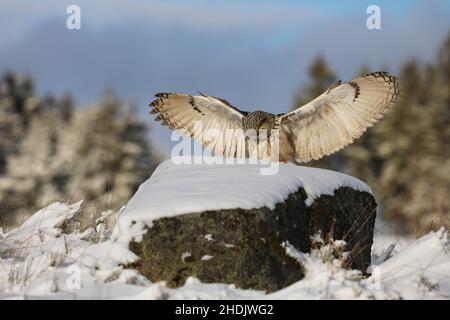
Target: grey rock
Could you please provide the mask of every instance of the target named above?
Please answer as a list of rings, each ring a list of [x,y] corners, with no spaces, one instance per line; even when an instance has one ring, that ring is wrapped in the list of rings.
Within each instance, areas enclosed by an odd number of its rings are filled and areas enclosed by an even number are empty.
[[[188,276],[194,276],[206,283],[216,282],[234,284],[240,288],[250,288],[271,292],[285,287],[301,279],[305,275],[301,263],[286,254],[281,244],[286,241],[302,252],[310,252],[312,244],[311,237],[320,233],[324,239],[341,239],[347,242],[345,250],[349,253],[344,266],[359,269],[364,273],[370,264],[370,256],[376,212],[376,204],[372,195],[366,192],[357,191],[347,187],[341,187],[335,191],[334,196],[322,195],[309,207],[305,205],[306,193],[302,188],[288,197],[284,202],[279,204],[272,210],[266,207],[251,210],[233,209],[192,213],[155,220],[152,227],[148,228],[141,242],[130,242],[130,249],[139,256],[141,260],[131,265],[152,281],[165,280],[170,287],[178,287],[183,285]]]

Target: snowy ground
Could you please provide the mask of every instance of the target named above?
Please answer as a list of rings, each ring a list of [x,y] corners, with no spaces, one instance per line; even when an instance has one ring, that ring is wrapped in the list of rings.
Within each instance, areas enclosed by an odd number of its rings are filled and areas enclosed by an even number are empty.
[[[275,205],[301,186],[306,190],[309,205],[319,194],[332,194],[337,187],[346,186],[369,192],[370,188],[359,180],[334,172],[291,165],[283,165],[276,176],[264,176],[259,174],[259,168],[250,166],[177,166],[165,161],[156,171],[121,212],[105,212],[92,228],[84,231],[67,230],[68,223],[80,210],[82,203],[69,204],[55,203],[37,212],[21,226],[6,233],[0,232],[0,299],[450,299],[450,239],[447,231],[442,229],[418,239],[397,238],[385,224],[378,222],[372,252],[371,276],[365,279],[358,271],[341,269],[341,260],[334,258],[333,251],[343,244],[341,240],[324,246],[307,254],[299,252],[288,243],[282,243],[288,255],[302,262],[306,270],[305,278],[279,291],[269,294],[260,291],[236,289],[233,285],[221,284],[205,284],[191,277],[182,288],[175,289],[167,288],[164,283],[153,283],[126,266],[138,258],[127,247],[130,237],[138,237],[144,224],[151,225],[151,220],[164,216],[196,211],[237,207],[250,208]],[[175,192],[177,201],[170,201]],[[117,223],[109,224],[119,216]],[[190,188],[180,188],[187,184]]]
[[[99,220],[96,227],[80,233],[64,234],[61,229],[63,221],[74,216],[82,203],[71,204],[55,203],[37,213],[20,227],[0,236],[0,299],[224,299],[402,299],[450,299],[450,243],[447,231],[442,229],[416,240],[399,239],[390,234],[379,233],[375,236],[372,276],[365,279],[356,271],[341,269],[339,260],[332,258],[333,245],[325,246],[308,254],[302,254],[285,243],[286,252],[304,263],[307,271],[304,279],[278,292],[267,294],[257,291],[236,289],[233,285],[219,284],[204,284],[191,277],[184,286],[178,289],[167,288],[163,283],[151,283],[133,270],[124,268],[123,265],[135,259],[134,255],[122,246],[109,239],[112,230],[105,229],[104,218]],[[342,245],[337,241],[336,246]]]

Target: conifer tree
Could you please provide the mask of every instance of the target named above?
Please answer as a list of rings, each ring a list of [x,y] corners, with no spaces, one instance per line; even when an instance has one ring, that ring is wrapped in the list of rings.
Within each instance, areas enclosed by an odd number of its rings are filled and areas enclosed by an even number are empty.
[[[13,72],[7,72],[4,76],[0,78],[0,165],[0,176],[4,173],[8,156],[12,155],[16,152],[18,143],[24,136],[32,113],[36,107],[38,101],[34,94],[34,86],[32,81],[29,77],[23,76]]]
[[[3,172],[0,176],[0,223],[6,226],[22,222],[30,214],[54,201],[65,201],[72,202],[85,199],[85,216],[92,218],[101,211],[118,208],[125,203],[154,169],[159,160],[155,155],[149,141],[147,123],[138,119],[135,108],[127,105],[110,93],[103,100],[89,108],[75,109],[70,96],[57,97],[50,95],[39,97],[35,95],[29,82],[21,82],[19,76],[8,76],[2,83],[0,101],[0,118],[3,122],[3,131],[8,137],[10,144],[1,139],[0,150],[4,160]]]

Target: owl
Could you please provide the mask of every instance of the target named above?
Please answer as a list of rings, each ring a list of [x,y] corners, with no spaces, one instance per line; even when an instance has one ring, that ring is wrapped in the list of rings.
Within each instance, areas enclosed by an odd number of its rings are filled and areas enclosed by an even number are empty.
[[[291,161],[300,163],[318,159],[334,153],[350,144],[381,119],[399,97],[399,84],[396,78],[386,72],[374,72],[343,83],[339,81],[330,86],[324,93],[308,103],[285,113],[275,114],[259,110],[255,111],[244,111],[234,106],[226,100],[201,93],[194,95],[178,93],[159,93],[155,95],[156,99],[150,103],[152,114],[157,114],[156,120],[172,129],[179,130],[184,134],[198,141],[204,146],[212,149],[215,155],[236,158],[255,157],[259,159],[277,160],[283,162]]]

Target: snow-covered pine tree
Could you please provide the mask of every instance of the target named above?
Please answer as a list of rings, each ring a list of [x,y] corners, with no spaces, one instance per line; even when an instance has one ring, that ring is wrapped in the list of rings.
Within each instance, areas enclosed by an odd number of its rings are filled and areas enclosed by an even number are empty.
[[[63,142],[61,146],[61,157],[64,163],[63,171],[68,173],[69,177],[66,186],[66,194],[73,200],[86,199],[85,211],[90,213],[86,216],[94,216],[97,212],[109,209],[116,209],[125,203],[144,179],[148,177],[154,169],[159,161],[153,154],[148,138],[148,123],[137,119],[135,107],[127,106],[110,93],[97,105],[81,111],[76,114],[71,124],[63,134]]]
[[[116,209],[125,203],[143,180],[149,176],[159,161],[149,144],[147,123],[138,119],[135,108],[125,104],[111,94],[106,96],[101,102],[89,108],[74,108],[70,97],[57,98],[52,96],[37,98],[32,90],[26,92],[27,99],[22,98],[23,93],[16,98],[17,92],[24,92],[3,87],[2,96],[0,100],[0,117],[6,125],[4,127],[11,143],[0,144],[0,154],[4,155],[5,163],[3,172],[0,176],[0,222],[6,227],[23,221],[28,215],[53,201],[67,201],[72,202],[85,199],[84,216],[94,218],[97,213],[109,209]],[[27,112],[16,112],[16,108]],[[33,108],[28,107],[33,100]]]
[[[18,143],[24,136],[33,110],[36,108],[38,100],[34,94],[34,86],[32,80],[28,77],[12,72],[6,72],[0,79],[0,168],[0,176],[5,172],[7,157],[15,153],[17,149]]]
[[[387,123],[377,129],[377,153],[383,160],[380,173],[379,183],[376,188],[385,206],[385,213],[387,217],[402,221],[408,221],[412,232],[420,234],[444,225],[450,226],[450,201],[446,195],[450,189],[450,146],[449,142],[450,136],[448,125],[450,118],[449,94],[444,79],[443,69],[437,65],[421,66],[413,62],[405,65],[401,77],[403,84],[403,98]]]
[[[402,98],[392,109],[380,123],[353,145],[345,149],[347,160],[346,166],[349,173],[370,183],[382,205],[384,217],[397,222],[397,226],[401,231],[419,234],[438,228],[443,225],[450,226],[450,201],[447,195],[450,187],[450,111],[450,35],[439,51],[436,64],[422,65],[414,59],[403,64],[400,75]]]
[[[51,202],[61,200],[63,196],[62,190],[58,190],[58,185],[54,183],[60,170],[57,159],[58,155],[57,142],[57,138],[60,130],[57,126],[61,123],[51,115],[33,117],[30,121],[29,127],[25,136],[19,145],[16,153],[8,158],[6,170],[6,174],[0,178],[0,201],[4,210],[11,215],[2,217],[7,224],[23,222],[26,218],[28,213],[46,206]]]

